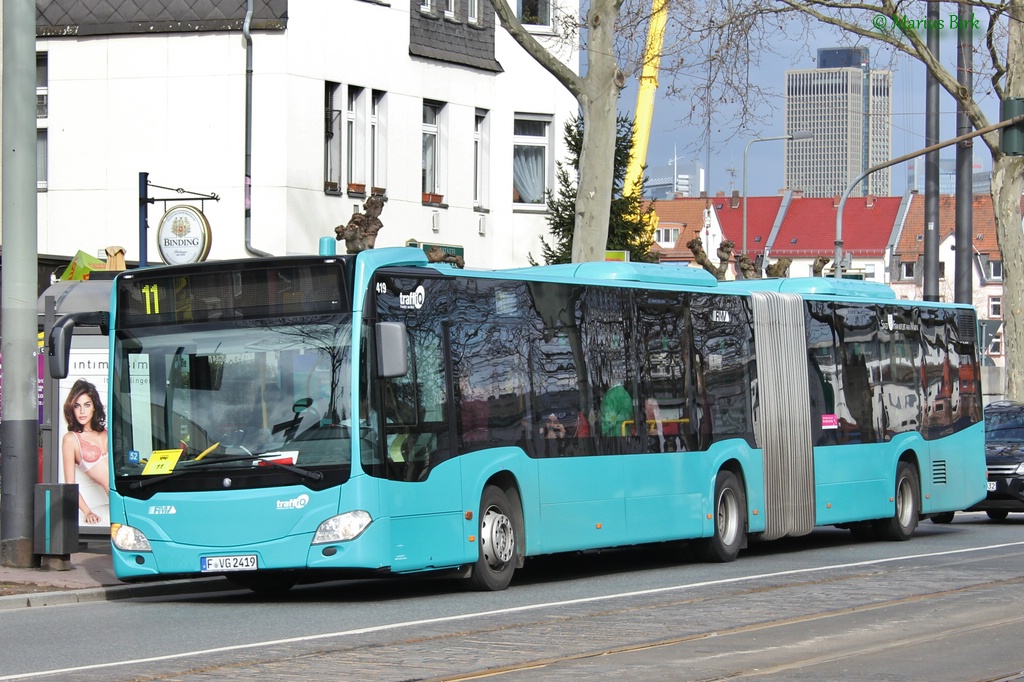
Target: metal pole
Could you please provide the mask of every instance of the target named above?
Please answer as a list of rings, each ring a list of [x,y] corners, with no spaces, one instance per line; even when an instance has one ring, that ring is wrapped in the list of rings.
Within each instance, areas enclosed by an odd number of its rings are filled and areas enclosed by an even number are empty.
[[[923,298],[927,301],[939,301],[938,274],[939,265],[938,250],[940,225],[939,220],[939,155],[937,150],[927,154],[925,160],[925,199],[924,214],[925,218],[924,249]],[[926,84],[926,106],[925,139],[926,147],[931,147],[939,141],[940,130],[939,123],[939,82],[928,70]],[[926,38],[928,50],[938,59],[939,55],[939,2],[928,2]]]
[[[741,254],[745,255],[747,251],[747,202],[746,204],[747,192],[746,182],[747,174],[747,154],[751,145],[756,142],[768,141],[785,140],[789,141],[798,140],[809,139],[813,137],[813,132],[806,130],[799,130],[787,135],[753,139],[748,142],[744,149],[743,162],[742,195],[743,193],[742,212],[742,249]]]
[[[956,146],[956,197],[955,220],[955,303],[971,303],[973,286],[971,265],[973,237],[972,208],[973,200],[973,141],[965,140]],[[961,90],[969,95],[973,90],[972,21],[971,5],[965,2],[959,2],[958,42],[958,80]],[[957,134],[962,135],[970,132],[972,125],[963,104],[958,100],[957,107]]]
[[[0,497],[0,564],[12,567],[30,567],[37,564],[33,551],[34,517],[34,486],[37,480],[39,426],[37,400],[37,269],[37,175],[35,2],[3,2],[2,157],[2,233],[5,257],[2,272],[2,341],[4,398],[2,408],[2,493]]]
[[[139,207],[139,267],[147,267],[148,263],[148,206],[149,202],[148,193],[148,172],[139,172],[139,193],[138,195]]]

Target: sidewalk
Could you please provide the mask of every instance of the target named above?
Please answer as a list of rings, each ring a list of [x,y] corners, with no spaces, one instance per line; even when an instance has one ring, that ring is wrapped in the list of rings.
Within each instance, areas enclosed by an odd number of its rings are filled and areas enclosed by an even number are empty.
[[[124,584],[115,576],[112,565],[109,541],[92,541],[80,544],[80,551],[71,554],[71,570],[64,571],[41,568],[14,568],[0,565],[0,611],[6,609],[120,599],[206,592],[233,589],[224,578],[217,577]]]

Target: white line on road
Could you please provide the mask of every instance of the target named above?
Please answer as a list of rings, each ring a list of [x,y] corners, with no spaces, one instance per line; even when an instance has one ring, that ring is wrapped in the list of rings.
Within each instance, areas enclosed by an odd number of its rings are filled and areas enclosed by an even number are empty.
[[[416,626],[459,621],[491,616],[655,594],[712,586],[741,583],[764,579],[890,563],[909,560],[953,555],[1022,546],[1023,541],[978,547],[912,555],[782,571],[746,576],[696,582],[679,585],[553,602],[548,602],[508,608],[427,619],[401,622],[349,630],[197,650],[144,658],[118,661],[0,676],[0,681],[25,679],[53,675],[64,675],[75,672],[142,664],[234,651],[344,637]]]

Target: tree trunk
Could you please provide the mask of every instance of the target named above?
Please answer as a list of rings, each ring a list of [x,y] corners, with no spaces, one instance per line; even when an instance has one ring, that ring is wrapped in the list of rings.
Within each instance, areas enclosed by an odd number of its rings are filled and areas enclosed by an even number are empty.
[[[576,222],[573,235],[572,262],[604,261],[609,229],[610,208],[614,186],[613,177],[617,127],[617,101],[623,78],[615,58],[613,33],[616,16],[614,3],[603,0],[594,0],[588,15],[588,72],[583,81],[582,92],[578,98],[584,124],[579,166],[579,183],[576,204]]]
[[[615,145],[617,92],[613,91],[612,96],[596,102],[584,99],[582,109],[584,124],[580,161],[579,185],[576,202],[576,222],[573,235],[572,262],[601,261],[605,260],[609,228],[613,168]]]
[[[1000,155],[993,162],[991,189],[995,214],[997,237],[1002,258],[1003,276],[1003,336],[1005,343],[1005,398],[1013,400],[1024,400],[1024,241],[1022,230],[1021,197],[1024,190],[1024,157],[1012,157]]]
[[[996,222],[997,239],[999,243],[1003,269],[1003,309],[1005,353],[1005,398],[1013,400],[1024,399],[1024,282],[1024,237],[1021,219],[1021,199],[1024,188],[1024,157],[1007,157],[999,150],[993,149],[993,165],[991,186]],[[1010,0],[1007,42],[1006,78],[1002,98],[1024,97],[1024,0]]]

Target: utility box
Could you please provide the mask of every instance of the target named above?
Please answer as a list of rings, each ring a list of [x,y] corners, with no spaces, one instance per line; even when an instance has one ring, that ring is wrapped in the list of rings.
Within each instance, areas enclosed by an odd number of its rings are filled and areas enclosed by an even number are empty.
[[[40,555],[69,555],[78,549],[79,537],[78,499],[79,493],[77,484],[36,484],[34,495],[34,553]]]

